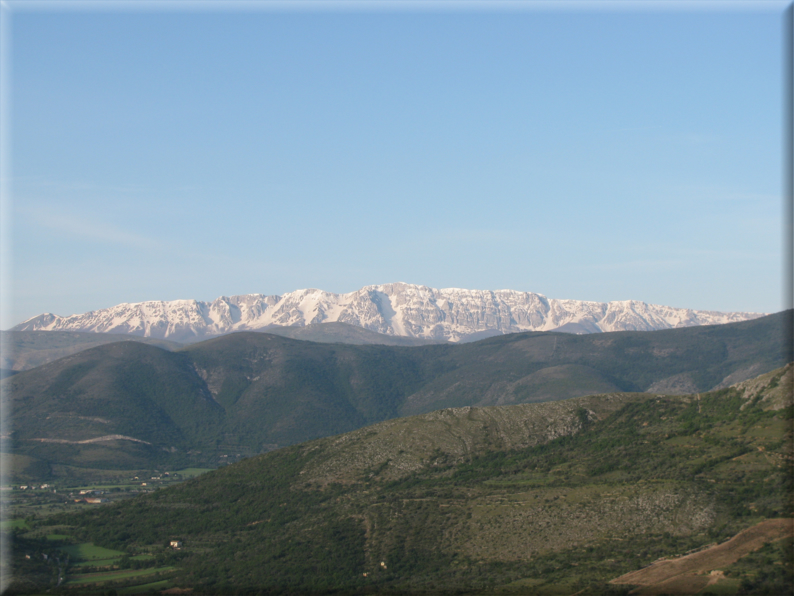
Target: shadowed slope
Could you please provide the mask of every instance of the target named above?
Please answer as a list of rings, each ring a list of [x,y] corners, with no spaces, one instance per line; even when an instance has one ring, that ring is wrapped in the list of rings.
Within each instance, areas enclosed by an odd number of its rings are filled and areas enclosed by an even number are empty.
[[[270,326],[260,330],[261,332],[306,341],[311,341],[321,343],[338,343],[354,345],[371,345],[410,346],[431,345],[445,342],[444,341],[382,334],[352,324],[340,322],[333,322],[329,323],[315,324],[300,327],[294,326]]]

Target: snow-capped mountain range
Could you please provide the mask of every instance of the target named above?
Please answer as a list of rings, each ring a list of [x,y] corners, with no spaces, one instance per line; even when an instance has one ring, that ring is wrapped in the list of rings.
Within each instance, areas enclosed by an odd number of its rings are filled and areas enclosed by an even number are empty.
[[[15,327],[14,330],[54,330],[128,334],[180,341],[193,341],[235,331],[257,331],[272,326],[300,326],[331,322],[344,322],[384,334],[452,341],[456,341],[522,331],[547,331],[556,330],[579,333],[631,330],[653,330],[744,321],[764,316],[758,313],[699,311],[655,305],[632,300],[603,303],[586,301],[550,299],[540,294],[508,290],[485,291],[450,288],[440,289],[403,283],[367,286],[352,293],[336,294],[314,289],[297,290],[280,296],[255,294],[219,298],[211,302],[193,300],[153,301],[120,304],[110,308],[64,317],[47,313],[32,318]]]

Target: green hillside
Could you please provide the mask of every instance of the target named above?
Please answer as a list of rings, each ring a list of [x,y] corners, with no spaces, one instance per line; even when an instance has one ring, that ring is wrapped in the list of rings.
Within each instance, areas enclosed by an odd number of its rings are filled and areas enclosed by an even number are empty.
[[[663,557],[673,557],[721,542],[766,519],[792,518],[792,382],[794,367],[790,366],[726,389],[684,396],[614,393],[554,402],[503,407],[447,409],[415,417],[390,421],[251,458],[165,490],[82,514],[54,517],[25,536],[31,540],[55,527],[76,541],[135,554],[152,553],[151,567],[173,566],[170,586],[192,589],[194,594],[446,593],[473,594],[626,594],[633,586],[607,583]],[[793,581],[790,539],[720,566],[716,593],[785,593]],[[790,520],[758,544],[792,534]],[[184,542],[177,552],[162,546],[175,539]]]
[[[13,399],[13,448],[16,453],[29,455],[51,463],[78,463],[92,467],[134,467],[144,461],[161,459],[166,452],[187,450],[197,442],[218,439],[224,413],[195,373],[189,360],[182,354],[169,352],[137,342],[116,342],[79,353],[13,377],[6,389]],[[102,440],[118,436],[127,438],[114,440]]]
[[[625,332],[582,336],[554,333],[525,333],[502,336],[462,345],[395,346],[327,344],[295,340],[262,333],[233,333],[171,352],[137,342],[116,342],[81,352],[1,381],[14,412],[11,438],[2,448],[41,461],[42,466],[26,466],[26,470],[53,470],[52,464],[102,468],[213,466],[311,439],[347,432],[375,422],[452,407],[504,405],[548,401],[606,392],[682,393],[704,391],[746,379],[783,365],[791,354],[784,335],[791,324],[791,311],[742,323],[651,332]]]
[[[674,394],[682,394],[727,386],[777,368],[792,360],[791,334],[792,310],[754,320],[732,324],[646,332],[622,332],[582,335],[537,332],[506,335],[457,346],[445,353],[442,346],[421,349],[437,351],[437,375],[419,391],[409,396],[401,408],[401,415],[411,415],[442,407],[502,405],[567,398],[610,390],[637,392],[646,391]]]
[[[261,332],[299,340],[323,343],[341,343],[355,345],[375,345],[408,346],[431,345],[447,342],[421,338],[407,337],[382,334],[351,324],[340,322],[329,322],[331,323],[312,324],[305,326],[280,326],[274,325],[263,328]]]

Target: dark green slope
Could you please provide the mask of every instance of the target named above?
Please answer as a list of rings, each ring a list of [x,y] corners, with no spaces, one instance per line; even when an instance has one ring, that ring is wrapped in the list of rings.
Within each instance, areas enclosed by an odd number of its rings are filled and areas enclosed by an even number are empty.
[[[12,404],[12,447],[17,454],[35,457],[47,462],[96,467],[126,468],[169,463],[173,466],[190,462],[217,465],[221,454],[249,455],[321,436],[349,431],[373,422],[394,417],[403,398],[425,380],[409,349],[394,351],[382,346],[357,346],[319,344],[256,333],[240,333],[216,338],[177,352],[169,352],[134,342],[121,342],[88,350],[6,379],[4,389]],[[96,441],[118,434],[127,438]]]
[[[532,332],[507,335],[462,345],[416,348],[434,359],[436,374],[428,384],[407,399],[400,411],[402,415],[412,415],[438,408],[471,405],[502,405],[567,398],[606,391],[654,392],[680,394],[727,386],[777,368],[792,360],[792,310],[750,321],[731,324],[645,332],[623,332],[583,335]]]
[[[447,342],[420,338],[397,336],[382,334],[351,324],[340,322],[329,322],[331,323],[312,324],[300,327],[294,326],[271,326],[264,328],[261,332],[304,341],[309,341],[321,343],[339,343],[355,345],[367,345],[414,346],[440,344]]]
[[[791,311],[751,321],[727,325],[652,332],[625,332],[582,336],[554,333],[526,333],[502,336],[470,344],[409,347],[330,344],[300,341],[261,333],[236,333],[195,344],[173,353],[135,342],[120,342],[86,351],[2,381],[14,405],[14,436],[18,453],[46,458],[53,444],[33,441],[41,438],[76,441],[114,434],[129,436],[147,443],[119,442],[117,447],[141,449],[149,442],[162,459],[163,448],[183,455],[189,450],[202,452],[195,457],[206,463],[217,463],[220,454],[249,455],[313,438],[346,432],[377,421],[449,407],[503,405],[553,400],[615,391],[673,393],[703,391],[745,379],[781,366],[791,354],[784,335],[791,324]],[[75,450],[84,451],[89,447],[64,448],[62,460]]]
[[[136,342],[117,342],[78,353],[8,379],[4,389],[11,398],[13,448],[16,453],[34,456],[52,463],[82,464],[97,467],[132,467],[163,459],[164,452],[184,452],[199,444],[215,440],[222,429],[224,410],[216,403],[195,371],[192,362],[182,354],[174,353]]]
[[[461,408],[381,423],[343,436],[326,438],[252,458],[166,490],[76,516],[55,518],[50,521],[79,539],[135,553],[180,538],[185,547],[169,559],[178,567],[173,584],[198,594],[419,593],[587,594],[628,592],[607,586],[609,580],[655,561],[723,540],[764,519],[793,516],[791,497],[792,366],[737,386],[700,395],[676,396],[613,394],[547,403],[494,408]],[[791,560],[765,558],[743,576],[775,595],[792,582]]]
[[[376,346],[331,345],[300,341],[259,333],[239,333],[220,337],[185,349],[182,353],[190,358],[211,392],[227,412],[228,434],[254,436],[266,443],[284,445],[324,435],[341,433],[371,423],[396,416],[405,395],[415,391],[425,380],[422,363],[409,348],[398,349]]]

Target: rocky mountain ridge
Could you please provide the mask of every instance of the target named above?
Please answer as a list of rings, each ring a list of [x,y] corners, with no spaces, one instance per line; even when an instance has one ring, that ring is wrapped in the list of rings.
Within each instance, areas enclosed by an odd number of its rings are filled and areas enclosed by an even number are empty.
[[[298,290],[280,296],[256,294],[222,297],[210,302],[194,300],[157,301],[119,304],[113,307],[65,317],[47,313],[32,318],[15,327],[19,331],[55,330],[106,333],[122,333],[175,341],[192,341],[237,331],[264,331],[270,326],[304,326],[321,323],[342,322],[387,335],[451,341],[455,342],[523,331],[564,331],[579,334],[630,330],[645,331],[745,321],[763,316],[759,313],[701,311],[650,304],[632,300],[603,303],[586,301],[550,299],[541,294],[508,290],[485,291],[450,288],[440,289],[403,283],[367,286],[352,293],[336,294],[315,289]]]

